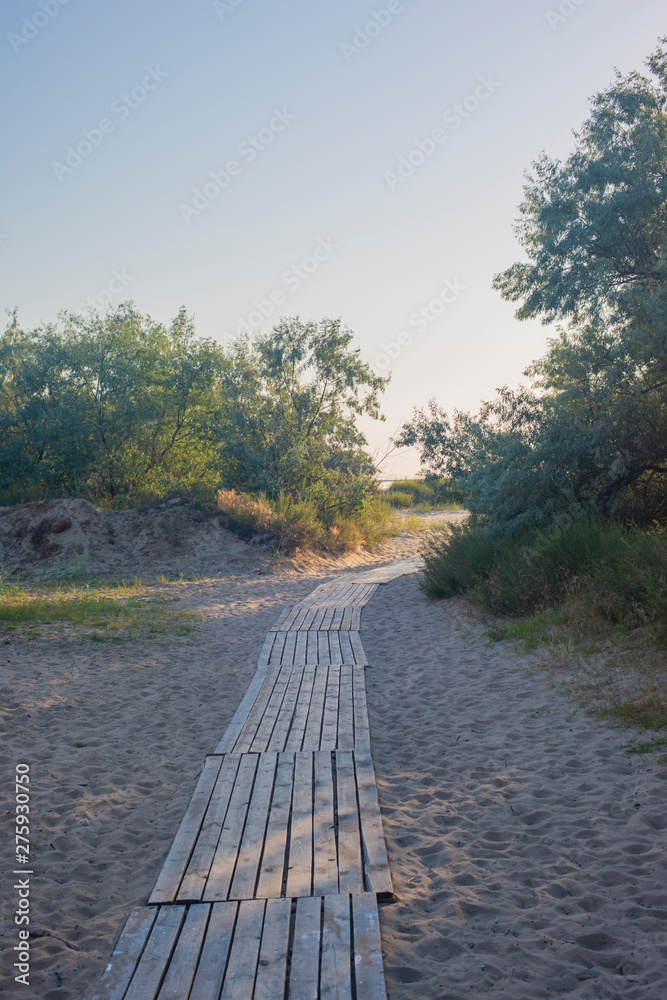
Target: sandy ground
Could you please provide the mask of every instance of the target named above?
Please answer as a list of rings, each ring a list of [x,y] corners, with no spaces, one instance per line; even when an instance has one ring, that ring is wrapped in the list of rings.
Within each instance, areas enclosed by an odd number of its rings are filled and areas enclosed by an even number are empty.
[[[340,560],[311,559],[308,565],[286,564],[272,571],[265,556],[244,566],[247,572],[169,586],[182,597],[175,609],[199,612],[205,619],[190,637],[94,646],[61,634],[0,636],[0,773],[3,777],[2,870],[4,883],[0,945],[3,972],[0,993],[37,1000],[83,1000],[93,994],[130,908],[146,903],[191,796],[206,753],[214,750],[255,672],[258,653],[266,633],[282,612],[324,581],[358,564],[371,565],[414,556],[420,540],[406,533],[392,540],[378,554],[357,553]],[[17,985],[11,977],[18,927],[13,924],[17,893],[13,888],[14,778],[16,763],[30,764],[31,870],[31,986]]]
[[[458,600],[431,604],[420,600],[414,576],[380,588],[362,615],[362,639],[371,664],[367,674],[372,746],[397,902],[380,910],[389,1000],[474,1000],[489,995],[525,1000],[565,997],[585,1000],[660,1000],[667,996],[667,813],[665,769],[654,769],[622,750],[633,734],[598,726],[554,687],[550,673],[531,669],[531,657],[517,655],[508,643],[489,645],[482,626],[467,617],[464,604]]]
[[[551,678],[505,644],[491,646],[457,601],[431,604],[420,601],[414,577],[380,588],[363,614],[363,640],[373,665],[368,671],[373,751],[398,902],[381,908],[390,1000],[455,1000],[501,994],[515,1000],[555,997],[656,1000],[667,995],[667,877],[664,871],[667,822],[664,775],[622,752],[629,735],[596,726],[553,688]],[[0,765],[4,777],[2,959],[4,976],[10,972],[16,940],[11,797],[15,764],[30,763],[32,800],[31,985],[24,988],[3,977],[0,991],[32,1000],[84,1000],[92,995],[130,908],[147,900],[189,800],[206,753],[213,750],[252,678],[263,637],[280,612],[347,567],[320,562],[305,568],[230,575],[177,585],[182,601],[175,608],[200,612],[205,620],[191,636],[93,647],[63,636],[25,636],[0,647]],[[374,557],[377,563],[413,556],[419,541],[405,534]]]

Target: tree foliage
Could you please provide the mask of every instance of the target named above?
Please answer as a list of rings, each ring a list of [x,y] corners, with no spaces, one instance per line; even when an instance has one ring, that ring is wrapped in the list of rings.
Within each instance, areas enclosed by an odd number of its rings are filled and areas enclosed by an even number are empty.
[[[465,483],[471,508],[488,516],[492,527],[501,532],[547,522],[556,512],[590,505],[645,520],[667,518],[667,54],[659,47],[647,62],[651,75],[617,76],[613,85],[593,99],[590,117],[576,136],[576,149],[564,163],[541,155],[526,183],[516,233],[527,257],[495,277],[494,285],[507,299],[520,303],[516,316],[567,323],[548,343],[548,352],[525,372],[533,386],[514,392],[504,389],[475,416],[455,412],[452,421],[433,403],[429,412],[418,411],[402,432],[402,444],[417,444],[429,471],[457,476]]]
[[[251,342],[242,338],[233,344],[224,383],[229,423],[222,445],[223,458],[239,488],[275,496],[282,491],[298,497],[326,501],[342,495],[347,502],[366,494],[375,471],[369,455],[364,451],[365,441],[355,422],[363,413],[380,420],[379,399],[387,380],[376,376],[351,345],[353,333],[341,327],[340,321],[325,319],[319,323],[283,318],[271,333]]]
[[[57,323],[23,331],[15,313],[0,338],[0,504],[53,496],[83,496],[106,505],[125,506],[175,493],[213,496],[218,488],[235,488],[341,505],[358,505],[369,492],[375,469],[354,420],[363,413],[379,418],[379,397],[386,380],[375,377],[351,346],[352,334],[333,320],[305,323],[289,318],[255,341],[239,340],[226,349],[212,341],[196,338],[193,325],[183,308],[168,327],[141,315],[130,302],[103,316],[61,314]]]

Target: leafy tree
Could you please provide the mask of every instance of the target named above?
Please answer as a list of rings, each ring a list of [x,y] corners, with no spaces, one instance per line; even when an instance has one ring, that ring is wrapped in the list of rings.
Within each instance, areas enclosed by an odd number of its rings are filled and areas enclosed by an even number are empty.
[[[342,328],[339,320],[301,322],[298,318],[283,318],[271,332],[250,342],[242,337],[230,349],[224,383],[227,424],[221,451],[224,463],[236,488],[277,496],[281,491],[294,497],[314,499],[322,505],[359,502],[368,490],[374,471],[373,463],[364,449],[365,439],[356,426],[356,418],[364,413],[380,420],[379,395],[388,380],[373,374],[371,367],[361,360],[359,349],[351,349],[352,332]]]
[[[645,519],[667,515],[667,54],[659,47],[647,62],[651,75],[617,76],[614,84],[593,99],[590,117],[576,136],[576,149],[564,164],[542,155],[528,179],[516,231],[527,258],[495,277],[494,286],[508,299],[520,303],[517,318],[541,317],[544,322],[564,321],[569,325],[550,340],[547,354],[524,373],[533,379],[533,390],[501,391],[495,401],[484,404],[478,417],[455,413],[453,423],[434,405],[429,415],[421,410],[403,431],[402,442],[417,444],[429,470],[457,475],[465,482],[471,508],[487,515],[496,531],[515,530],[550,519],[557,512],[590,504]]]
[[[168,329],[141,315],[128,303],[102,317],[62,314],[59,323],[28,332],[20,330],[15,314],[0,342],[0,490],[11,496],[19,482],[20,497],[50,494],[81,495],[120,505],[180,488],[192,489],[206,481],[213,485],[220,479],[215,446],[220,427],[221,401],[218,390],[224,357],[214,343],[194,339],[192,324],[182,309]]]

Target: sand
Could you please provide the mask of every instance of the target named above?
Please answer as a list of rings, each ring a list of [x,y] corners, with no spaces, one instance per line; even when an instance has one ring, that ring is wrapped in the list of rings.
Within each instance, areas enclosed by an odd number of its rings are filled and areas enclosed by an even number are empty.
[[[398,903],[381,907],[390,1000],[439,1000],[502,994],[516,1000],[562,996],[654,1000],[665,995],[667,888],[663,867],[667,822],[663,774],[622,753],[628,735],[597,726],[552,688],[549,674],[528,671],[533,661],[505,644],[488,646],[480,626],[469,623],[459,602],[420,602],[414,578],[381,587],[363,613],[363,640],[373,665],[368,671],[373,752]],[[0,647],[2,666],[0,764],[7,783],[18,761],[31,765],[33,859],[30,987],[4,980],[5,993],[37,1000],[83,1000],[93,994],[130,908],[146,903],[189,800],[206,753],[213,750],[252,678],[263,637],[282,611],[323,582],[350,570],[324,562],[308,567],[239,573],[177,585],[182,598],[176,609],[200,611],[205,620],[191,636],[91,647],[66,636],[25,636]],[[5,875],[2,969],[10,969],[16,937],[11,874]],[[377,564],[414,555],[419,541],[402,535],[373,558]],[[5,840],[5,872],[10,873],[11,851]],[[363,564],[372,564],[372,555],[357,554]]]
[[[510,1000],[545,1000],[552,997],[615,1000],[662,1000],[667,994],[667,834],[666,769],[655,769],[622,750],[634,734],[597,725],[553,686],[551,675],[531,668],[533,660],[506,643],[490,645],[482,626],[467,617],[463,601],[422,602],[413,576],[381,588],[363,613],[362,640],[372,665],[367,674],[372,747],[397,903],[380,909],[389,1000],[459,1000],[503,995]]]

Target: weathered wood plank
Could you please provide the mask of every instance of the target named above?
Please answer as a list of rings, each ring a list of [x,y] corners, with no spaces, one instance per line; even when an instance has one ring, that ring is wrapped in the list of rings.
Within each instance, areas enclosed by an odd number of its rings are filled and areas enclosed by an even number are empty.
[[[293,664],[296,641],[299,632],[286,632],[284,647],[280,658],[282,663]]]
[[[205,902],[221,901],[227,899],[237,857],[242,833],[248,810],[258,759],[257,755],[244,755],[241,759],[225,820],[218,843],[203,898]]]
[[[237,861],[236,867],[228,898],[245,899],[253,898],[267,829],[269,811],[278,759],[278,755],[274,753],[262,753],[259,758],[255,781]]]
[[[181,1000],[189,995],[193,982],[207,926],[210,906],[201,904],[190,907],[170,961],[167,973],[159,992],[159,1000]]]
[[[340,699],[340,665],[333,665],[328,668],[328,676],[319,749],[331,751],[336,749],[339,719]]]
[[[92,1000],[123,1000],[128,986],[143,950],[158,912],[156,907],[141,907],[132,910],[102,977],[99,991]]]
[[[370,749],[370,732],[367,705],[367,701],[364,669],[359,667],[351,667],[354,705],[354,741],[355,749]]]
[[[279,753],[278,764],[266,835],[257,888],[257,896],[261,898],[276,897],[282,895],[286,859],[287,837],[292,799],[294,767],[294,755],[290,753]]]
[[[249,752],[261,753],[268,749],[269,742],[278,717],[280,713],[292,670],[291,665],[281,664],[279,673],[270,698],[264,710],[263,715],[258,724],[254,737],[247,748]]]
[[[321,919],[322,901],[320,897],[312,897],[297,899],[289,987],[289,1000],[319,1000],[319,971],[321,936]]]
[[[219,997],[225,973],[235,925],[238,903],[234,902],[217,902],[212,905],[208,928],[201,953],[193,987],[188,1000],[208,1000]]]
[[[280,710],[272,733],[267,745],[267,750],[279,752],[285,750],[285,745],[295,711],[298,694],[303,678],[305,667],[301,666],[293,666]]]
[[[316,752],[314,756],[314,811],[313,830],[314,854],[313,893],[318,896],[338,892],[338,871],[337,850],[334,820],[334,791],[331,752]]]
[[[341,649],[341,663],[355,663],[355,658],[351,642],[350,632],[346,631],[339,631],[335,633]]]
[[[247,1000],[252,996],[258,961],[265,908],[265,900],[245,900],[240,903],[236,925],[220,1000]]]
[[[338,817],[338,843],[339,889],[340,894],[363,891],[362,859],[353,754],[351,751],[338,750],[335,755]]]
[[[150,904],[170,903],[174,901],[181,881],[188,864],[219,773],[222,761],[220,757],[208,756],[205,761],[204,767],[192,797],[149,900]]]
[[[318,664],[328,665],[331,661],[329,649],[329,639],[328,632],[320,631],[316,632],[318,648]]]
[[[127,991],[124,1000],[155,1000],[166,972],[172,952],[184,918],[185,906],[166,906],[160,908],[149,937]]]
[[[216,748],[216,753],[220,754],[233,752],[239,735],[247,723],[248,718],[267,678],[273,675],[276,668],[272,665],[268,667],[260,667],[255,674],[242,701],[225,733]]]
[[[205,816],[190,860],[176,897],[179,902],[193,902],[200,901],[204,891],[228,809],[241,758],[239,754],[228,755],[223,759]]]
[[[370,751],[359,749],[354,755],[358,798],[361,822],[361,830],[364,854],[365,890],[376,893],[380,898],[393,898],[392,883],[382,825],[377,788]]]
[[[347,895],[331,895],[324,898],[320,992],[320,1000],[352,1000],[351,958],[351,934],[350,901]]]
[[[268,899],[266,907],[259,960],[253,1000],[283,1000],[286,987],[286,974],[291,914],[291,899]]]
[[[316,632],[309,632],[307,634],[307,642],[306,663],[318,664],[318,636]]]
[[[310,896],[312,889],[313,847],[313,759],[311,754],[296,754],[295,759],[294,779],[286,895],[291,897]]]
[[[355,662],[358,666],[367,665],[367,657],[360,638],[359,631],[350,631],[349,636],[350,641],[353,651]]]
[[[248,751],[263,717],[281,672],[281,666],[279,662],[269,664],[266,674],[254,700],[240,728],[234,747],[234,751],[244,753]]]
[[[319,750],[321,737],[323,716],[329,667],[324,666],[315,668],[314,680],[308,717],[304,733],[303,750]]]
[[[295,663],[301,664],[305,665],[308,661],[307,656],[308,632],[298,632],[295,650]]]
[[[354,718],[354,705],[352,685],[352,675],[353,667],[348,664],[340,666],[340,678],[338,712],[338,726],[336,746],[332,748],[351,749],[355,747]]]
[[[317,668],[313,665],[305,665],[303,669],[302,679],[288,735],[285,744],[285,750],[296,751],[302,750],[303,744]]]
[[[352,896],[353,932],[353,943],[356,995],[357,1000],[386,1000],[386,990],[382,957],[380,929],[377,901],[373,894],[365,893]]]

